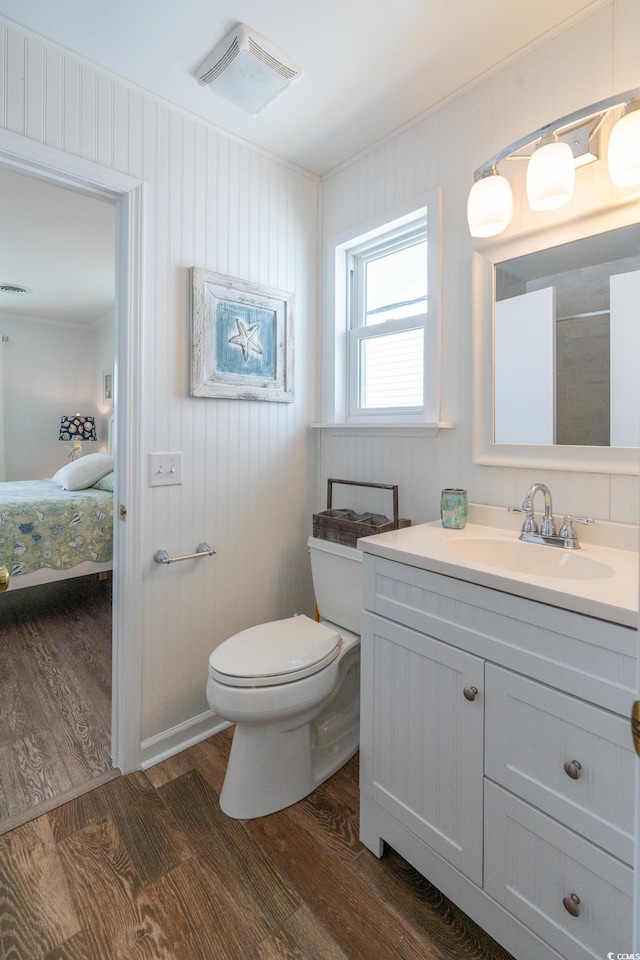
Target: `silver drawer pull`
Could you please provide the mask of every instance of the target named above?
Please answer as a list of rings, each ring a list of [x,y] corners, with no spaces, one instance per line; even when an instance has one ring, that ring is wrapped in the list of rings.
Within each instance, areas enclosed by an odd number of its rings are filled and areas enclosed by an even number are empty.
[[[463,693],[465,698],[470,701],[474,701],[478,693],[478,688],[474,686],[464,687]]]
[[[572,893],[563,899],[563,905],[569,914],[574,917],[580,916],[581,909],[580,908],[580,898],[574,893]]]
[[[581,764],[577,760],[573,760],[569,762],[565,762],[564,767],[565,772],[571,779],[578,780],[581,775]]]

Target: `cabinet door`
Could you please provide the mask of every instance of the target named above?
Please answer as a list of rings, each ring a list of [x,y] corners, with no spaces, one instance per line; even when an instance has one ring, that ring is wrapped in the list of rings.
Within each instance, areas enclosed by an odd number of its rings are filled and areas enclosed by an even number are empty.
[[[483,766],[483,683],[484,661],[442,642],[377,617],[363,615],[361,760],[363,792],[478,885],[482,884]]]

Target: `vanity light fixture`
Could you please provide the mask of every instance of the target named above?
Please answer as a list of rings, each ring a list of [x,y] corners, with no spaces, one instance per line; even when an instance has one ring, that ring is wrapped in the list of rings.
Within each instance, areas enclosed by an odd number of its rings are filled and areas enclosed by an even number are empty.
[[[576,168],[599,158],[598,144],[601,128],[607,117],[623,108],[624,112],[614,125],[609,139],[608,156],[610,175],[614,185],[627,187],[640,184],[640,88],[636,88],[587,106],[544,126],[502,149],[476,170],[467,208],[470,233],[475,237],[495,236],[507,228],[511,220],[512,202],[509,181],[498,171],[498,165],[507,160],[527,160],[527,194],[532,209],[541,211],[554,209],[568,202],[573,194]]]

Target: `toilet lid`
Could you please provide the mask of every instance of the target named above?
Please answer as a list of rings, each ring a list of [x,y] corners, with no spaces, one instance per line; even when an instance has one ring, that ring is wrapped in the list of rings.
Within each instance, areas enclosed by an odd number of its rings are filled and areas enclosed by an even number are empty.
[[[316,673],[338,656],[342,641],[339,633],[305,616],[301,615],[283,620],[266,623],[245,630],[229,638],[214,650],[209,659],[209,672],[212,677],[227,685],[238,686],[269,686],[293,681]]]

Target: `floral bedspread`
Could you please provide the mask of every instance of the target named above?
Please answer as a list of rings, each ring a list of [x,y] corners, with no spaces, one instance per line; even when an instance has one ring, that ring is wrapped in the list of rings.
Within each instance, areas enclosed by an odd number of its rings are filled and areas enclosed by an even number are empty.
[[[92,488],[73,492],[65,491],[49,480],[0,482],[0,565],[6,565],[11,576],[30,573],[42,567],[66,569],[85,561],[106,562],[112,559],[113,545],[113,494]]]

